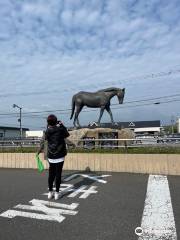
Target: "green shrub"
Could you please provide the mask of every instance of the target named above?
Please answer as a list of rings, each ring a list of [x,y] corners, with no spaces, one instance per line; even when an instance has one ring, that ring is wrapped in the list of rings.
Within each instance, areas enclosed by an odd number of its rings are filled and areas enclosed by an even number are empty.
[[[78,148],[70,150],[69,152],[76,153],[101,153],[118,154],[125,154],[123,153],[132,154],[180,154],[180,148],[176,147],[134,147],[132,148],[127,148],[109,149],[99,149],[101,148],[93,149],[80,149]]]
[[[167,146],[161,147],[156,146],[154,147],[136,147],[126,148],[108,149],[103,149],[99,148],[93,149],[87,149],[79,148],[69,149],[68,152],[73,153],[98,153],[117,154],[121,154],[125,153],[130,154],[180,154],[180,148],[176,146],[165,147]],[[15,147],[7,148],[0,148],[0,153],[35,153],[38,151],[38,147]]]

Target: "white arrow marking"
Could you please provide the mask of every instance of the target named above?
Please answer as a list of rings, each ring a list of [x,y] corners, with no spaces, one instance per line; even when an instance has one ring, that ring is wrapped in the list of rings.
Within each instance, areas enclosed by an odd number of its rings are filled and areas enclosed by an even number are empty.
[[[141,226],[142,230],[141,234],[140,235],[139,240],[150,240],[148,239],[155,240],[164,239],[177,240],[177,236],[176,231],[174,218],[171,200],[167,177],[166,176],[156,175],[150,175],[149,177],[146,196],[144,211],[143,213]]]

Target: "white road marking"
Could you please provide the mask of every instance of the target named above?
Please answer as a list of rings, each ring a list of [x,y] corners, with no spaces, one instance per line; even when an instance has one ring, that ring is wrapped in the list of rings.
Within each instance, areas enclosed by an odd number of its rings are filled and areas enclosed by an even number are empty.
[[[79,188],[74,190],[74,192],[67,196],[70,197],[71,197],[71,198],[76,196],[81,193],[84,193],[78,198],[82,198],[84,199],[86,198],[91,194],[97,193],[99,191],[94,190],[98,187],[96,186],[92,186],[88,189],[86,190],[84,189],[88,186],[85,185],[80,187]]]
[[[60,187],[60,191],[64,193],[73,191],[74,185],[72,184],[61,184]],[[53,189],[55,192],[55,187]]]
[[[0,214],[1,217],[9,218],[13,218],[17,216],[29,218],[45,220],[52,221],[56,221],[60,223],[66,218],[62,215],[75,215],[79,212],[77,211],[73,211],[78,207],[79,203],[73,203],[69,205],[47,201],[35,199],[31,200],[30,202],[32,205],[17,204],[19,205],[14,206],[14,208],[28,211],[13,210],[8,210]],[[90,194],[92,194],[99,192],[95,190],[98,186],[92,186],[87,189],[85,189],[89,186],[84,185],[76,189],[75,190],[74,185],[70,184],[61,184],[61,189],[60,187],[61,192],[65,193],[67,192],[71,192],[68,197],[74,197],[78,195],[79,194],[81,194],[79,198],[83,198],[83,199],[87,198]],[[64,181],[68,181],[78,176],[82,176],[82,177],[91,179],[95,181],[103,183],[107,183],[108,182],[100,178],[102,178],[108,177],[112,175],[107,175],[95,176],[84,174],[74,174],[69,177],[64,180]],[[42,215],[41,213],[27,212],[29,211],[40,211],[44,213]]]
[[[73,189],[74,185],[70,184],[61,184],[60,189],[61,194],[63,195],[67,193],[68,192],[73,192],[74,191],[74,187]],[[48,195],[48,193],[44,193],[41,195]],[[53,191],[57,190],[55,189],[57,188],[53,187]]]
[[[146,196],[145,205],[143,214],[142,218],[141,227],[143,231],[142,235],[137,239],[142,240],[157,240],[161,239],[166,240],[164,239],[173,240],[177,240],[177,236],[174,218],[172,206],[170,193],[169,188],[168,181],[166,176],[158,175],[150,175],[149,177]]]
[[[59,203],[42,200],[34,199],[28,202],[32,203],[34,205],[43,204],[50,207],[64,208],[66,209],[73,210],[79,206],[79,204],[77,203],[71,203],[70,205],[66,204]]]
[[[85,174],[74,174],[64,179],[63,181],[67,182],[68,181],[73,180],[71,179],[78,177],[76,176],[81,176],[85,178],[92,179],[90,180],[96,181],[102,183],[107,183],[107,181],[100,178],[103,178],[111,176],[112,175],[102,175],[96,176]]]
[[[7,210],[7,211],[3,213],[0,215],[1,217],[10,218],[14,218],[18,216],[28,218],[36,219],[40,220],[57,221],[57,219],[56,219],[52,216],[47,215],[43,214],[35,213],[20,211],[14,210]],[[66,218],[62,216],[58,218],[58,222],[61,222]]]
[[[34,199],[29,202],[33,205],[27,205],[19,204],[14,207],[14,208],[18,208],[24,210],[36,211],[40,211],[44,213],[44,214],[35,213],[19,211],[11,210],[9,210],[1,214],[0,216],[5,217],[12,218],[16,216],[19,216],[33,218],[39,219],[52,221],[56,221],[60,223],[65,219],[65,217],[61,215],[75,215],[79,212],[75,211],[72,211],[80,204],[74,203],[70,204],[70,205],[58,203],[51,202],[42,200]],[[54,208],[51,207],[56,207]]]
[[[74,185],[70,184],[61,184],[61,186],[60,190],[62,195],[63,195],[69,192],[69,195],[66,197],[75,197],[79,194],[82,194],[78,197],[81,198],[85,199],[91,194],[97,193],[99,192],[94,189],[97,189],[97,186],[92,186],[87,189],[85,188],[89,187],[87,185],[83,185],[80,187],[75,189],[74,187],[73,189]],[[48,193],[44,193],[43,195],[48,195]],[[55,190],[55,188],[52,189]],[[71,192],[73,193],[70,193]]]

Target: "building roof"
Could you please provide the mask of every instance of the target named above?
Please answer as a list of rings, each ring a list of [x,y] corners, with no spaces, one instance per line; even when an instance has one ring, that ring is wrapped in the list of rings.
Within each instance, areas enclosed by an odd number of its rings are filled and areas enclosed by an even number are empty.
[[[113,128],[117,129],[128,128],[132,129],[139,128],[156,127],[160,127],[160,120],[154,120],[152,121],[139,121],[123,122],[117,122],[113,125],[110,123],[101,123],[100,126],[97,126],[97,123],[94,122],[89,124],[88,127],[89,128],[94,128],[98,127],[103,128]],[[88,126],[83,126],[83,128],[85,128]]]
[[[7,130],[20,130],[20,128],[16,127],[10,127],[4,126],[0,126],[0,129]],[[30,130],[27,128],[22,128],[23,132],[24,131]]]

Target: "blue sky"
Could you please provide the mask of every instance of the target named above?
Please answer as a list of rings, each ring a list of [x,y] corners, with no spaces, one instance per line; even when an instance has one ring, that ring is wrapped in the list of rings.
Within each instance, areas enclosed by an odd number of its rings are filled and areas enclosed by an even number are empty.
[[[176,117],[180,116],[179,100],[178,96],[161,99],[162,102],[169,100],[169,103],[154,105],[153,101],[147,102],[153,104],[131,108],[126,102],[180,94],[180,2],[176,0],[165,0],[161,1],[155,0],[144,1],[124,0],[85,0],[66,0],[62,1],[52,0],[0,0],[0,77],[1,89],[0,98],[1,102],[0,109],[0,114],[7,113],[18,113],[18,109],[13,109],[11,104],[15,103],[23,108],[23,113],[67,109],[71,108],[71,99],[74,94],[82,90],[92,92],[107,87],[113,87],[126,88],[124,104],[112,109],[115,121],[155,120],[160,119],[162,123],[170,122],[172,115]],[[33,129],[41,129],[45,124],[45,118],[48,113],[39,113],[38,116],[23,114],[23,126]],[[81,125],[98,120],[98,110],[91,112],[82,112],[80,116]],[[0,125],[18,126],[17,116],[9,115],[0,115]],[[70,112],[54,112],[67,126],[72,125],[72,121],[69,120]],[[105,113],[102,119],[103,123],[109,121],[109,116]],[[119,103],[115,97],[111,103]]]

